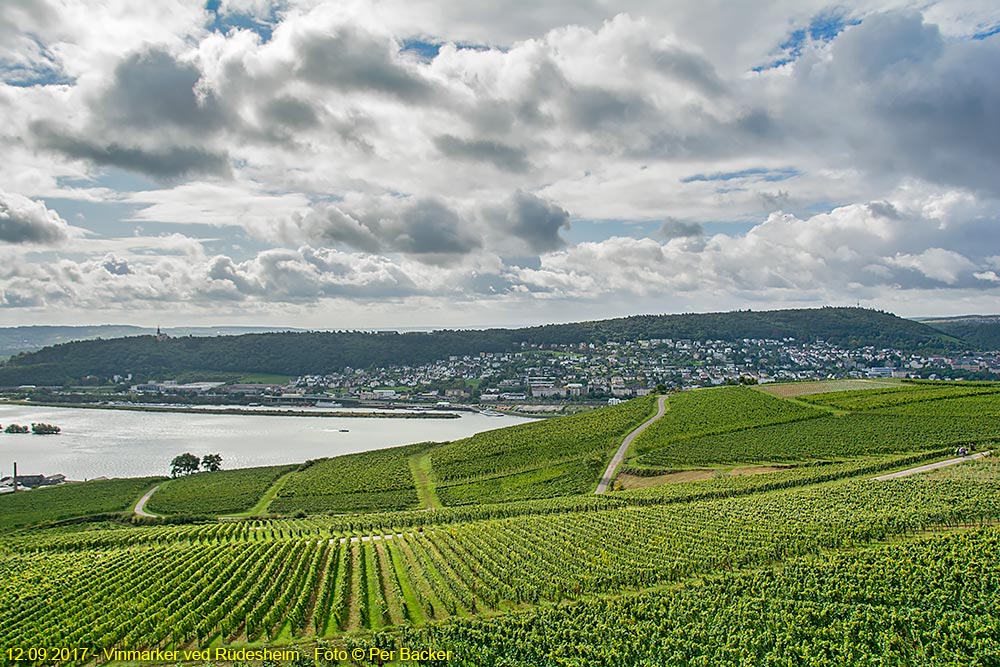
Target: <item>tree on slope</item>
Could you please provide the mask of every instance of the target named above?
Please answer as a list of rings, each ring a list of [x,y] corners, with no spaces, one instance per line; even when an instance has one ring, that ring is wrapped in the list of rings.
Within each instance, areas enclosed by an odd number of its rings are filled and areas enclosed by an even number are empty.
[[[187,475],[198,471],[200,462],[199,458],[195,455],[190,453],[185,453],[174,458],[171,463],[171,476],[176,477],[179,475]]]
[[[201,462],[201,466],[205,471],[212,472],[221,470],[222,466],[222,458],[220,454],[216,453],[214,454],[207,454],[202,457]]]

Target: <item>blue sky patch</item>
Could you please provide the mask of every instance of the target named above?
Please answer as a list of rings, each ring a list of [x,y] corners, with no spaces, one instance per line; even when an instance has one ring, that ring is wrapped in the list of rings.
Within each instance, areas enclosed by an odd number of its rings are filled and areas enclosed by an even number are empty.
[[[404,40],[401,50],[415,53],[427,60],[433,60],[439,53],[441,44],[414,39],[412,40]]]
[[[141,174],[131,172],[116,168],[107,168],[102,170],[98,176],[89,180],[61,179],[59,183],[77,187],[103,187],[118,192],[134,192],[159,189],[161,186],[155,181]]]
[[[785,40],[779,44],[778,49],[781,55],[768,63],[754,67],[752,71],[759,72],[780,67],[795,61],[800,57],[804,48],[810,41],[816,43],[829,43],[848,27],[860,24],[861,19],[854,19],[848,20],[843,13],[836,11],[829,11],[818,14],[812,18],[808,26],[804,28],[799,28],[791,32]]]
[[[767,182],[777,182],[786,180],[802,174],[799,170],[792,168],[771,169],[763,168],[752,168],[733,172],[719,172],[711,174],[697,174],[680,179],[682,183],[701,182],[724,181],[755,177]]]
[[[400,51],[408,51],[416,54],[429,61],[435,59],[439,53],[442,43],[428,41],[425,39],[413,39],[403,40]],[[486,45],[477,43],[465,42],[454,42],[454,46],[458,49],[463,50],[469,50],[484,51],[492,49],[496,49],[503,52],[507,52],[505,48]]]
[[[0,78],[5,84],[16,87],[48,86],[53,85],[69,85],[74,83],[75,79],[69,77],[57,70],[48,68],[38,69],[32,69],[20,67],[9,67],[0,62]]]
[[[972,40],[984,40],[995,35],[1000,34],[1000,23],[990,28],[986,29],[972,35]]]
[[[650,237],[661,227],[663,221],[632,221],[609,219],[573,219],[570,228],[562,232],[562,236],[572,245],[584,242],[600,242],[610,237],[629,237],[639,239]]]
[[[27,66],[8,63],[0,60],[0,80],[10,86],[23,87],[57,85],[65,85],[74,83],[75,79],[67,76],[62,70],[58,62],[45,45],[35,34],[25,34],[37,47],[44,61]]]
[[[267,19],[263,21],[251,15],[236,12],[220,13],[221,0],[208,0],[205,5],[205,9],[209,12],[211,16],[207,26],[210,30],[224,34],[235,29],[248,30],[254,32],[260,36],[262,43],[268,42],[272,38],[273,27],[278,21],[278,11],[281,5],[271,7]]]

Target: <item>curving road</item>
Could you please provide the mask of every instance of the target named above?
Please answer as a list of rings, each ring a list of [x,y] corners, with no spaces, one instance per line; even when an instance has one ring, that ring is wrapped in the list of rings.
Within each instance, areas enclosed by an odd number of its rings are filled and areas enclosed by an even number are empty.
[[[139,516],[152,518],[157,516],[159,516],[145,511],[144,507],[149,499],[160,486],[156,485],[145,494],[136,504],[134,509],[134,513]]]
[[[976,454],[941,461],[883,475],[875,477],[874,480],[879,481],[883,481],[900,478],[962,463],[972,460],[979,459],[990,455],[992,451],[987,451]]]
[[[656,414],[627,435],[613,457],[602,477],[595,491],[595,494],[602,494],[606,492],[614,476],[616,470],[622,461],[629,447],[635,438],[643,431],[654,422],[661,418],[665,414],[667,395],[662,395],[658,397],[658,409]]]

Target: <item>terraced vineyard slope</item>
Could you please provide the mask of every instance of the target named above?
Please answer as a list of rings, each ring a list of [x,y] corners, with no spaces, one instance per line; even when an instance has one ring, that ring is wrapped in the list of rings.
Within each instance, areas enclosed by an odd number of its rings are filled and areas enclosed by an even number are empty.
[[[485,432],[434,449],[430,454],[438,494],[445,505],[499,502],[591,492],[613,453],[628,433],[655,413],[655,397],[649,396],[580,414]]]
[[[146,509],[158,514],[195,514],[216,515],[242,512],[250,509],[279,477],[295,469],[296,465],[285,465],[199,473],[171,480],[161,485],[146,504]]]
[[[1000,481],[995,474],[969,474],[959,478],[909,478],[886,483],[857,479],[743,496],[646,507],[623,507],[542,517],[524,516],[397,531],[384,527],[370,539],[337,534],[319,520],[253,523],[248,531],[235,524],[165,530],[156,528],[109,531],[102,547],[95,544],[89,530],[51,542],[5,541],[0,584],[0,631],[12,644],[29,645],[43,641],[92,646],[199,646],[325,636],[488,613],[495,614],[545,602],[589,599],[590,595],[644,590],[701,576],[769,565],[773,562],[954,526],[1000,520]],[[131,532],[160,531],[155,540],[142,543]],[[54,604],[48,592],[56,580],[62,593]]]
[[[6,529],[48,522],[55,522],[97,515],[127,512],[146,491],[165,478],[157,477],[101,480],[61,485],[34,491],[0,495],[0,528]]]
[[[1000,432],[994,415],[1000,413],[1000,385],[985,383],[903,383],[888,386],[872,384],[870,389],[815,393],[782,399],[755,389],[733,388],[692,391],[672,396],[668,414],[638,438],[625,470],[641,474],[740,464],[770,464],[793,465],[805,462],[937,450],[973,445],[985,446],[1000,439]],[[762,398],[742,404],[743,397],[754,394]]]

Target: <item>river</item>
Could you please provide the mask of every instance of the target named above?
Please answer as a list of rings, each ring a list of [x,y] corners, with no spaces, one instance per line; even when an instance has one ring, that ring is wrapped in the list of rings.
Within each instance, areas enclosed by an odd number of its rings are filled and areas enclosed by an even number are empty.
[[[455,440],[482,431],[533,421],[511,416],[492,417],[463,412],[460,419],[366,418],[192,414],[11,405],[0,404],[0,423],[4,428],[11,423],[27,425],[35,421],[60,425],[62,434],[49,436],[0,434],[0,476],[11,475],[13,462],[17,461],[19,474],[65,474],[69,480],[82,480],[97,477],[126,477],[168,474],[172,458],[187,451],[201,456],[207,453],[221,453],[225,469],[289,463],[418,442]]]

